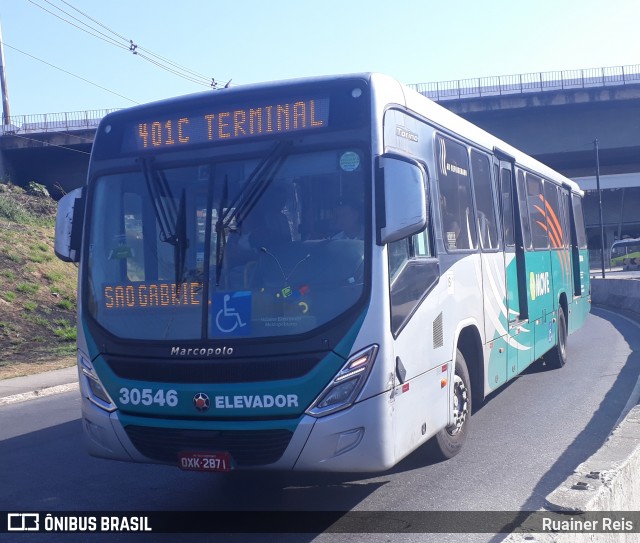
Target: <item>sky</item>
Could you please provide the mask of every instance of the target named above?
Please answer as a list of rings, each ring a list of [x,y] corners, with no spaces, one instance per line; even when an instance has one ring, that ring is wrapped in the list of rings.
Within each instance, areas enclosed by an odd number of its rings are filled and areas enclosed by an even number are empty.
[[[385,73],[409,84],[515,74],[634,65],[640,65],[640,0],[367,0],[267,0],[0,0],[0,16],[6,78],[11,115],[24,115],[120,108],[195,92],[211,92],[211,79],[223,86],[230,81],[231,86],[309,76],[373,71]],[[129,51],[132,40],[138,54]]]

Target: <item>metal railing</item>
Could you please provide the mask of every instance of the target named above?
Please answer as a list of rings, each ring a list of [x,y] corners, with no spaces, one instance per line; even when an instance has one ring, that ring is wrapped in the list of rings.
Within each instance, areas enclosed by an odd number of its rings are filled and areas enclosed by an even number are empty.
[[[409,87],[435,101],[551,91],[555,90],[619,86],[630,84],[640,84],[640,64],[601,68],[544,72],[463,79],[440,82],[409,84]],[[95,129],[103,117],[116,109],[84,111],[11,116],[10,124],[0,125],[0,135],[51,132],[55,131],[60,132]]]
[[[515,94],[552,91],[558,90],[617,86],[631,84],[640,84],[640,64],[633,65],[588,69],[544,72],[502,76],[496,76],[427,83],[411,84],[407,86],[435,101]]]
[[[0,135],[11,134],[23,134],[53,132],[63,132],[96,129],[104,116],[109,113],[117,110],[113,109],[105,110],[94,110],[74,112],[53,113],[26,115],[12,115],[10,119],[10,124],[0,125]]]

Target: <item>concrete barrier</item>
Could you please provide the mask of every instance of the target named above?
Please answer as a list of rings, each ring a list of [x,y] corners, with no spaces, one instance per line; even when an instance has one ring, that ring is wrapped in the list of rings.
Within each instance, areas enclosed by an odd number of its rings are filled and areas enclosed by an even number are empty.
[[[613,278],[591,278],[592,292],[592,302],[597,305],[601,305],[625,311],[629,311],[640,315],[640,280],[631,278],[621,279]]]
[[[546,509],[536,513],[517,531],[506,537],[503,541],[511,543],[588,543],[639,543],[638,523],[640,507],[640,404],[630,410],[626,417],[613,431],[603,446],[586,461],[579,465],[571,476],[546,497]],[[545,512],[563,512],[562,517],[569,521],[573,512],[577,519],[580,512],[624,512],[633,512],[634,533],[613,532],[573,533],[540,532]],[[640,279],[640,274],[623,278],[592,278],[592,303],[627,312],[640,318]]]

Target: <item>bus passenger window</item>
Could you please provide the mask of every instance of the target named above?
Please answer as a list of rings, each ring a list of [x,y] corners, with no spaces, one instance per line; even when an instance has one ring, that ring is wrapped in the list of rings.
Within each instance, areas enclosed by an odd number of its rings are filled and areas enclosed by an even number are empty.
[[[392,280],[398,273],[409,259],[409,250],[408,239],[406,238],[390,243],[388,246],[389,275]]]
[[[495,211],[492,179],[489,160],[487,156],[472,149],[471,154],[471,169],[473,184],[474,188],[478,222],[478,235],[482,249],[496,249],[498,245],[497,223]]]
[[[440,198],[441,213],[445,246],[449,249],[454,249],[458,248],[458,241],[460,237],[461,228],[458,217],[449,211],[446,196],[442,195]]]
[[[549,181],[545,180],[543,185],[544,191],[545,207],[547,222],[547,231],[551,248],[560,248],[565,247],[565,230],[562,223],[562,216],[560,212],[560,206],[558,198],[558,186]]]
[[[527,205],[527,198],[524,174],[522,170],[518,170],[517,177],[517,189],[518,207],[520,215],[522,232],[523,247],[526,251],[532,248],[531,237],[532,239],[530,221],[528,208]]]
[[[513,202],[512,189],[511,171],[504,168],[501,171],[500,175],[502,210],[503,232],[505,246],[515,246]]]
[[[527,173],[526,178],[527,197],[529,216],[530,220],[532,241],[534,249],[546,249],[549,245],[546,204],[542,187],[542,180],[538,177],[531,174]]]
[[[416,257],[424,257],[433,256],[427,232],[427,230],[423,230],[423,231],[413,236],[413,241],[414,253]]]
[[[477,229],[471,190],[469,159],[466,147],[439,135],[437,149],[439,169],[438,184],[440,195],[440,211],[442,223],[443,240],[447,250],[476,249],[477,245]]]

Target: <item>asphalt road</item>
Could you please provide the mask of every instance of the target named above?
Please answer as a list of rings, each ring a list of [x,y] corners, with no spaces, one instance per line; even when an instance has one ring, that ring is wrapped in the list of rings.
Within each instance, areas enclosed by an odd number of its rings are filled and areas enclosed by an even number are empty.
[[[188,473],[167,466],[139,465],[95,459],[85,453],[82,442],[78,392],[63,394],[0,407],[0,510],[131,511],[160,510],[226,511],[230,510],[283,511],[321,510],[360,511],[510,511],[541,509],[547,495],[602,445],[633,396],[640,372],[640,325],[613,313],[595,309],[583,328],[569,337],[569,362],[562,370],[549,370],[539,362],[488,400],[473,416],[470,436],[463,452],[449,462],[430,464],[419,449],[390,472],[375,476],[244,472],[229,475]],[[454,534],[300,534],[159,536],[107,534],[92,536],[91,541],[221,541],[348,542],[417,541],[499,541],[503,536]],[[79,535],[27,534],[11,538],[15,541],[84,541]]]

